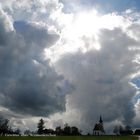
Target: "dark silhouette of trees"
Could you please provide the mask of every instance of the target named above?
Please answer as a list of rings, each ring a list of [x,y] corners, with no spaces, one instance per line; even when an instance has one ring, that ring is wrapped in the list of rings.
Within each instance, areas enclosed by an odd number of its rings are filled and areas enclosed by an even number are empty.
[[[15,134],[20,135],[21,132],[19,128],[15,130],[14,133]]]
[[[4,135],[8,133],[9,131],[9,120],[8,119],[4,119],[2,116],[0,119],[0,135]]]
[[[133,133],[133,132],[130,126],[126,125],[128,126],[122,127],[121,125],[120,131],[120,135],[132,135]]]
[[[41,118],[38,123],[38,127],[37,125],[38,128],[38,132],[37,130],[38,134],[43,134],[44,132],[44,128],[45,128],[44,124],[45,124],[43,119]]]
[[[132,128],[129,126],[128,125],[124,127],[121,125],[116,125],[114,128],[113,133],[115,133],[117,135],[132,135],[133,133]]]
[[[71,135],[80,135],[79,129],[75,126],[71,127]]]
[[[113,130],[113,133],[117,135],[119,135],[119,127],[116,125]]]
[[[56,134],[54,133],[56,132],[52,129],[44,129],[43,132],[43,134],[52,135]]]
[[[140,135],[140,129],[136,129],[134,133],[134,135]]]
[[[80,130],[75,126],[70,127],[72,126],[70,126],[66,123],[64,126],[63,130],[60,126],[56,127],[55,132],[55,134],[60,136],[61,135],[68,136],[72,135],[76,136],[81,135]]]
[[[133,133],[133,131],[131,127],[127,125],[125,128],[125,134],[128,135],[132,135]]]
[[[119,127],[119,133],[120,135],[124,135],[125,128],[124,130],[124,128],[121,124]]]
[[[37,133],[40,134],[54,135],[55,133],[56,132],[52,129],[45,129],[44,123],[45,124],[44,120],[41,118],[38,123],[37,127],[38,127]]]
[[[58,136],[63,135],[63,128],[62,130],[60,126],[59,126],[57,127],[56,127],[55,131],[56,135],[60,135]]]
[[[70,135],[71,133],[71,127],[66,123],[64,126],[64,130],[63,131],[64,135]]]

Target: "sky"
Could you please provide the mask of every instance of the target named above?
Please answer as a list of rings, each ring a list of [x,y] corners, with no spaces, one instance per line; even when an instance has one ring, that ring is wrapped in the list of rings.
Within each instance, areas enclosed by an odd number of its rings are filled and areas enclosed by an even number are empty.
[[[106,1],[100,0],[29,0],[1,0],[0,3],[0,115],[10,120],[10,124],[14,129],[18,128],[24,131],[25,129],[37,130],[37,124],[40,118],[44,119],[46,123],[46,128],[54,128],[57,126],[62,126],[66,123],[72,126],[75,125],[85,132],[92,132],[94,125],[99,119],[101,114],[104,122],[104,127],[106,131],[111,132],[113,128],[116,124],[129,125],[135,128],[140,128],[140,77],[140,17],[140,0],[110,0]]]

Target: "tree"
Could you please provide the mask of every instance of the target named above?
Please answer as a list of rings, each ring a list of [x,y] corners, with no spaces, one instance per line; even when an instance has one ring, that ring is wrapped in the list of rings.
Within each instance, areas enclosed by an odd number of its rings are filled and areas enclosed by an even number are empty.
[[[9,129],[9,120],[8,119],[4,119],[2,116],[0,119],[0,134],[2,135],[6,135],[4,134],[8,133]]]
[[[63,131],[59,125],[58,128],[57,126],[55,130],[56,134],[57,135],[62,135]]]
[[[45,128],[44,124],[45,124],[43,119],[41,118],[38,123],[38,127],[37,125],[38,129],[38,134],[43,134],[44,128]]]
[[[134,134],[136,135],[140,135],[140,129],[136,129]]]
[[[63,130],[64,135],[70,135],[71,133],[71,127],[66,123],[64,126],[64,132]]]
[[[116,133],[114,134],[119,135],[119,127],[116,125],[113,130],[113,133]]]
[[[119,131],[120,135],[125,135],[125,131],[123,126],[121,124],[119,127]]]
[[[75,126],[71,127],[71,135],[80,135],[79,129]]]
[[[132,135],[133,133],[133,131],[131,127],[127,125],[125,128],[126,135]]]
[[[14,132],[15,134],[20,135],[21,131],[18,127]]]

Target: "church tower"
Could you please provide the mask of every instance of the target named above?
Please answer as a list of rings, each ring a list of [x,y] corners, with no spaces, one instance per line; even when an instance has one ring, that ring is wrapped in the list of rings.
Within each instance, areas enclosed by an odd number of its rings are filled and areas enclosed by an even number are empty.
[[[100,118],[99,123],[103,124],[103,121],[101,115]]]
[[[103,135],[105,133],[103,123],[102,117],[100,116],[99,122],[95,124],[93,131],[93,135]]]

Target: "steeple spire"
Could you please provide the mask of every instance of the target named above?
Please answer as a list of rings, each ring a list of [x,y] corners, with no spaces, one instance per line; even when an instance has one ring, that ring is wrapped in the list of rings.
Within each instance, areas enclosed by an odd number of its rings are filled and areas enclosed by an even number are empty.
[[[100,118],[99,122],[102,124],[103,122],[101,115]]]

